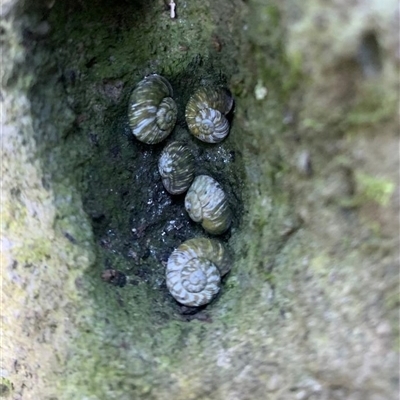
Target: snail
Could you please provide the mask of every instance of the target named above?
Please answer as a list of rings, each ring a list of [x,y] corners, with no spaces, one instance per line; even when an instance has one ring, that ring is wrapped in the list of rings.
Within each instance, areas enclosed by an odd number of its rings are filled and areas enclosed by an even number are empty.
[[[173,251],[168,260],[166,270],[166,284],[171,294],[178,302],[187,306],[201,306],[207,304],[216,296],[220,289],[220,285],[221,277],[225,275],[231,268],[231,261],[230,256],[225,248],[219,241],[206,238],[193,238],[182,243],[178,248]]]
[[[226,117],[233,106],[233,98],[229,90],[222,87],[215,87],[205,86],[197,90],[190,98],[186,106],[185,115],[187,124],[191,133],[200,140],[209,143],[217,143],[222,141],[229,133],[229,122]]]
[[[146,77],[136,85],[130,97],[128,111],[129,125],[135,137],[140,141],[149,144],[155,144],[160,142],[166,138],[172,131],[175,125],[177,117],[177,107],[175,101],[172,99],[173,91],[171,86],[167,79],[157,74],[153,74]]]
[[[159,172],[162,178],[163,185],[168,192],[172,194],[181,194],[187,191],[194,177],[194,158],[189,148],[184,143],[177,141],[175,141],[166,146],[162,152],[158,165]]]
[[[201,223],[202,227],[208,232],[212,234],[222,234],[228,229],[231,223],[232,216],[231,211],[226,194],[217,181],[213,178],[207,175],[200,175],[195,178],[186,195],[185,200],[185,208],[190,217],[193,221]]]

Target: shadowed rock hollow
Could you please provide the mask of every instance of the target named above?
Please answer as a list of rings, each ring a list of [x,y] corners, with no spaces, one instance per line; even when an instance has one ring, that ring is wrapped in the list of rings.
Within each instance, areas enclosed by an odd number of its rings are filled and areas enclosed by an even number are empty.
[[[396,3],[390,0],[341,4],[333,1],[176,1],[177,18],[171,19],[167,1],[4,1],[0,29],[2,52],[2,262],[2,376],[0,396],[16,400],[95,399],[233,399],[394,399],[398,392],[398,245],[399,181],[398,122],[395,118],[399,62]],[[217,299],[198,311],[177,305],[166,289],[164,274],[165,262],[172,250],[188,238],[205,235],[201,228],[189,220],[183,206],[183,196],[172,197],[164,189],[156,167],[164,145],[177,138],[188,142],[196,158],[196,173],[211,173],[226,189],[235,215],[231,230],[220,238],[232,252],[234,261]],[[178,107],[178,122],[170,138],[155,147],[139,143],[130,133],[127,117],[128,99],[134,85],[148,73],[160,73],[171,82]],[[183,109],[194,87],[205,83],[227,85],[236,100],[230,136],[218,146],[201,144],[188,134]],[[102,281],[105,269],[117,269],[129,278],[124,288]]]

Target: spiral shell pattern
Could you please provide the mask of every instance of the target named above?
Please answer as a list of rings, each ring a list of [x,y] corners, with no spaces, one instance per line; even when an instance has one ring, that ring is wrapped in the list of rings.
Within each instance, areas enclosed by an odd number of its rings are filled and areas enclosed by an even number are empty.
[[[187,191],[194,177],[194,158],[189,148],[184,143],[177,141],[175,141],[166,146],[163,151],[159,160],[158,167],[162,180],[164,186],[167,191],[172,194],[181,194]]]
[[[195,92],[188,101],[185,112],[186,119],[190,132],[201,141],[212,143],[217,143],[223,140],[229,134],[229,123],[226,116],[233,107],[233,98],[231,94],[227,89],[220,87],[202,87]]]
[[[229,255],[224,246],[218,241],[205,238],[194,238],[182,243],[169,257],[166,270],[166,282],[168,289],[173,297],[180,303],[189,306],[199,306],[207,304],[216,296],[220,289],[220,285],[221,277],[225,275],[230,269],[231,265],[231,260]]]
[[[177,117],[177,107],[175,101],[172,99],[173,91],[171,86],[167,79],[157,74],[153,74],[146,77],[136,85],[130,97],[128,112],[129,124],[133,134],[140,141],[149,144],[155,144],[160,142],[166,138],[172,131],[175,125]]]
[[[227,197],[220,185],[215,179],[207,175],[199,175],[194,180],[185,197],[185,208],[190,217],[193,221],[201,223],[202,227],[208,232],[212,234],[222,234],[230,227],[232,216],[231,209],[229,205]]]

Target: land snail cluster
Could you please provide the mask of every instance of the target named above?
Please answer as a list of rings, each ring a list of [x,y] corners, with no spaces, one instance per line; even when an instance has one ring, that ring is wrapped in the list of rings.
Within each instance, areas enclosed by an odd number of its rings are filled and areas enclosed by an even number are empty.
[[[178,195],[187,192],[185,198],[185,209],[192,220],[199,223],[206,232],[212,235],[221,235],[229,229],[232,221],[232,213],[226,193],[218,182],[209,175],[195,175],[195,161],[189,147],[183,142],[173,141],[164,148],[159,159],[158,168],[165,188],[171,195]],[[182,305],[198,307],[207,304],[216,296],[220,289],[221,279],[229,270],[231,264],[228,252],[222,243],[215,239],[202,237],[188,240],[182,243],[169,257],[166,269],[166,284],[172,296]],[[153,74],[146,77],[135,86],[129,99],[128,118],[132,133],[138,140],[147,144],[161,143],[173,130],[177,120],[177,106],[173,98],[173,89],[167,79],[157,74]],[[233,107],[233,99],[231,93],[223,87],[203,86],[196,90],[189,99],[185,111],[186,122],[191,134],[201,141],[209,143],[220,143],[229,133],[229,122],[226,117]]]

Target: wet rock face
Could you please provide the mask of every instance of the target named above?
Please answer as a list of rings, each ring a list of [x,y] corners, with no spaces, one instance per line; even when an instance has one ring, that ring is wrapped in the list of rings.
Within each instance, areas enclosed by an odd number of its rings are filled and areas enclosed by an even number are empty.
[[[176,18],[171,20],[169,2],[67,2],[9,2],[2,4],[0,30],[4,59],[1,98],[4,112],[2,158],[2,276],[3,280],[4,362],[0,396],[12,399],[169,399],[225,399],[271,398],[388,399],[398,394],[398,356],[395,342],[398,335],[398,246],[398,158],[395,113],[398,49],[393,1],[374,1],[367,7],[361,3],[341,5],[319,1],[293,2],[176,2]],[[220,238],[234,253],[232,268],[214,302],[202,308],[181,306],[169,295],[165,282],[165,264],[173,249],[187,239],[205,234],[200,225],[191,221],[184,210],[184,195],[172,196],[164,188],[156,165],[163,147],[172,140],[184,140],[194,153],[196,174],[210,174],[224,186],[233,208],[232,228]],[[178,108],[177,124],[169,139],[153,147],[140,143],[130,134],[126,106],[133,86],[148,73],[163,73],[171,83]],[[217,145],[202,144],[188,133],[183,112],[194,87],[204,84],[225,85],[236,98],[229,137]]]

